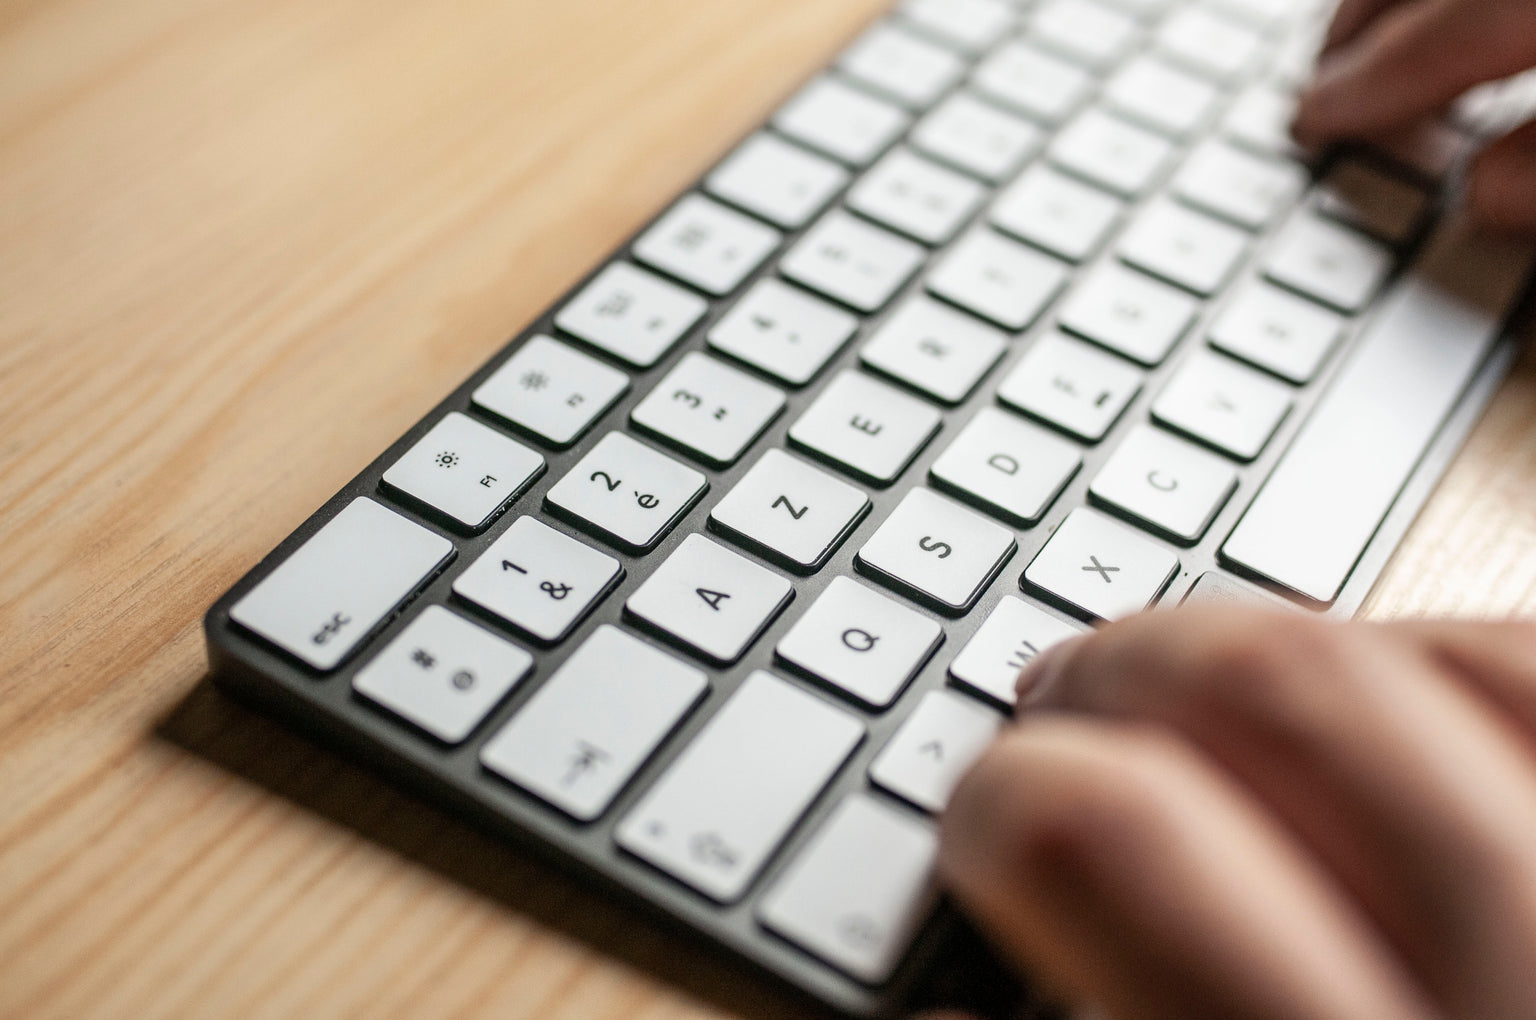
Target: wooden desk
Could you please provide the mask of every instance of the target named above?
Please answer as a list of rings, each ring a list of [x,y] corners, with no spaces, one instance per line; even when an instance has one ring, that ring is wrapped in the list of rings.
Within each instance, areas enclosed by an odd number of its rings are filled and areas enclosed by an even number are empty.
[[[11,1016],[445,1014],[586,1018],[782,1015],[784,1000],[676,940],[210,691],[199,616],[221,591],[526,320],[749,129],[879,7],[879,0],[560,0],[440,0],[420,3],[349,0],[17,0],[0,6],[0,727],[0,1014]],[[1504,391],[1377,594],[1373,614],[1536,612],[1536,364],[1527,361]]]

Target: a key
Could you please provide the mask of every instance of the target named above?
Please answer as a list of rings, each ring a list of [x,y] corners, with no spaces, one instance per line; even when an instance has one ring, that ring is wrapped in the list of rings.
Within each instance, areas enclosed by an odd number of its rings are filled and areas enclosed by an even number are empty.
[[[1036,525],[1082,466],[1082,454],[1074,444],[997,408],[983,408],[933,464],[929,476],[935,486],[981,508],[1018,528]]]
[[[860,981],[876,986],[889,978],[937,900],[932,873],[938,850],[938,836],[931,826],[865,795],[853,795],[840,804],[758,903],[758,918],[767,928]]]
[[[864,727],[855,717],[764,671],[752,673],[614,830],[618,845],[721,904],[737,901],[795,824],[864,737]]]
[[[1219,96],[1219,90],[1206,80],[1180,70],[1153,56],[1143,55],[1124,63],[1105,83],[1103,95],[1106,104],[1125,116],[1159,132],[1177,138],[1189,136],[1207,120]]]
[[[977,55],[991,48],[1013,25],[1017,16],[1012,6],[1004,0],[905,0],[898,9],[899,17],[925,35],[969,55]]]
[[[772,125],[786,135],[840,161],[856,167],[868,164],[900,136],[911,122],[908,115],[895,105],[880,100],[834,78],[822,77],[807,86],[775,114]]]
[[[1211,445],[1237,459],[1248,462],[1258,456],[1292,406],[1292,394],[1287,386],[1213,353],[1200,353],[1185,361],[1153,404],[1152,414],[1159,422]]]
[[[709,686],[704,672],[611,625],[603,625],[594,631],[480,752],[481,764],[581,822],[595,820],[705,694]]]
[[[1142,374],[1118,358],[1056,333],[1040,337],[1000,385],[997,398],[1006,404],[1092,444],[1102,439],[1142,388]]]
[[[1300,194],[1308,179],[1299,165],[1287,160],[1276,161],[1255,156],[1220,140],[1209,140],[1197,146],[1172,180],[1172,191],[1184,202],[1242,227],[1257,230],[1267,225]]]
[[[327,671],[336,667],[359,642],[388,618],[396,608],[428,581],[455,553],[451,541],[364,496],[349,503],[230,608],[231,619],[318,670]]]
[[[588,546],[527,515],[518,519],[452,584],[454,593],[544,643],[561,641],[594,606],[612,590],[624,573],[617,559]]]
[[[991,223],[1001,230],[1073,262],[1082,262],[1095,252],[1118,220],[1124,204],[1094,187],[1076,181],[1040,164],[1035,164],[999,195],[990,212]]]
[[[702,353],[689,351],[634,410],[630,418],[635,425],[665,441],[693,453],[711,467],[724,467],[733,464],[782,411],[786,403],[783,392]]]
[[[731,292],[777,248],[782,236],[771,228],[700,195],[692,194],[682,199],[635,241],[632,250],[636,260],[719,297]]]
[[[948,49],[930,42],[891,23],[878,23],[863,34],[840,58],[838,66],[841,71],[869,88],[913,109],[926,108],[958,81],[965,69],[965,61]]]
[[[543,456],[456,411],[445,416],[384,473],[383,480],[387,488],[400,492],[446,516],[472,531],[483,527],[545,470]]]
[[[629,389],[628,375],[546,336],[538,335],[527,340],[495,373],[473,392],[473,404],[561,449],[573,443]]]
[[[848,207],[901,233],[931,245],[941,244],[950,239],[977,209],[985,193],[983,187],[967,177],[933,163],[902,147],[889,154],[867,172],[850,190],[846,198]]]
[[[1430,196],[1419,187],[1359,160],[1348,159],[1334,165],[1316,191],[1317,206],[1326,214],[1391,244],[1405,244],[1419,230],[1429,210]]]
[[[913,296],[885,321],[859,352],[862,363],[948,404],[957,404],[970,394],[1005,351],[1007,344],[1004,334],[962,313],[922,295]]]
[[[926,257],[926,250],[919,245],[857,219],[840,210],[833,210],[814,225],[782,258],[779,269],[784,275],[818,292],[865,313],[876,311],[914,274]]]
[[[1011,531],[933,491],[922,487],[911,490],[856,556],[857,567],[917,601],[949,615],[961,615],[968,611],[1015,552],[1016,544]]]
[[[625,262],[611,263],[556,315],[555,324],[563,331],[638,368],[650,368],[686,334],[708,309],[708,303],[702,298]]]
[[[789,442],[817,456],[843,467],[860,479],[883,487],[895,481],[941,427],[942,415],[930,405],[862,374],[846,370],[835,377],[788,431]]]
[[[878,786],[934,814],[942,812],[959,780],[995,737],[1004,720],[996,711],[950,690],[929,691],[873,761],[869,777]]]
[[[877,711],[890,705],[932,655],[944,638],[941,626],[925,616],[844,576],[838,576],[780,641],[776,650],[779,657],[795,668],[849,694],[860,703]]]
[[[720,667],[736,662],[793,597],[790,583],[767,569],[697,534],[690,534],[625,603],[625,611]]]
[[[1071,58],[1094,68],[1103,69],[1117,62],[1128,50],[1138,34],[1136,21],[1113,9],[1088,0],[1045,0],[1030,14],[1026,31],[1030,37]]]
[[[1269,251],[1264,264],[1265,275],[1276,282],[1343,312],[1360,312],[1377,292],[1392,266],[1392,254],[1384,245],[1349,228],[1304,210],[1284,228]]]
[[[1093,499],[1146,525],[1162,537],[1190,546],[1202,537],[1237,486],[1237,473],[1228,462],[1149,425],[1137,425],[1129,432],[1093,480],[1088,491]]]
[[[772,276],[758,280],[736,304],[708,331],[709,347],[756,368],[794,387],[808,383],[853,335],[859,324],[858,318]]]
[[[618,432],[611,432],[598,442],[571,471],[547,492],[544,503],[553,513],[634,555],[651,549],[702,496],[709,484],[702,474]]]
[[[1104,263],[1094,269],[1062,305],[1058,319],[1063,328],[1150,367],[1160,364],[1190,327],[1198,311],[1198,302],[1177,290],[1155,281],[1133,270],[1111,263]]]
[[[977,67],[971,81],[972,86],[994,100],[1047,125],[1057,124],[1073,113],[1087,97],[1093,85],[1093,78],[1089,73],[1069,62],[1025,43],[1009,43],[992,54]]]
[[[820,569],[869,511],[871,501],[861,490],[778,449],[769,449],[710,513],[710,526],[738,543],[796,573],[808,574]]]
[[[1192,5],[1173,11],[1154,34],[1154,48],[1197,72],[1222,80],[1235,78],[1253,65],[1258,57],[1262,41],[1260,34],[1249,27],[1219,15],[1204,7]]]
[[[1054,164],[1084,179],[1125,197],[1134,197],[1146,190],[1161,173],[1173,152],[1172,144],[1157,135],[1119,119],[1098,108],[1092,108],[1081,114],[1058,134],[1048,149],[1048,156]]]
[[[1305,384],[1313,379],[1343,333],[1343,319],[1307,300],[1255,279],[1237,293],[1210,328],[1210,343],[1217,348],[1296,384]]]
[[[968,92],[957,92],[945,100],[913,128],[909,141],[912,146],[930,156],[995,184],[1010,178],[1022,164],[1036,153],[1043,139],[1042,129],[976,98]]]
[[[1296,100],[1293,95],[1266,84],[1254,84],[1240,92],[1229,108],[1221,123],[1221,132],[1229,140],[1259,155],[1289,157],[1296,154],[1297,148],[1288,128],[1295,116]]]
[[[1016,681],[1021,672],[1050,647],[1086,633],[1086,629],[1079,625],[1065,622],[1042,609],[1015,596],[1004,597],[949,667],[950,677],[963,687],[1001,705],[1011,707],[1016,703]]]
[[[1066,266],[1055,259],[1009,240],[987,229],[976,229],[954,246],[928,276],[927,287],[931,292],[1009,330],[1021,331],[1035,321],[1065,285],[1068,275]]]
[[[1146,536],[1091,509],[1081,507],[1069,514],[1022,575],[1025,585],[1059,601],[1088,619],[1116,620],[1145,610],[1160,597],[1180,568],[1177,555]]]
[[[1244,232],[1164,199],[1158,199],[1142,209],[1121,238],[1118,250],[1124,260],[1145,271],[1202,296],[1211,296],[1227,281],[1246,250],[1248,238]]]
[[[763,131],[753,136],[717,167],[706,180],[705,187],[712,195],[787,229],[800,228],[824,208],[834,195],[846,185],[850,175],[841,166]]]
[[[449,745],[461,743],[531,670],[534,658],[524,650],[440,606],[429,606],[354,676],[353,688],[360,694]]]

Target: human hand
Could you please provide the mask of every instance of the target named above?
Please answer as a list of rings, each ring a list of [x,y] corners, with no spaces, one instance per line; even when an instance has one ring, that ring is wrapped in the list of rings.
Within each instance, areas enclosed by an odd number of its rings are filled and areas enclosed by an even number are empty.
[[[1298,141],[1312,149],[1346,137],[1376,137],[1403,128],[1440,110],[1474,85],[1503,78],[1536,65],[1536,0],[1343,0],[1327,35],[1315,78],[1303,93],[1294,126]],[[1467,183],[1470,211],[1495,228],[1536,234],[1536,125],[1533,121],[1490,143],[1477,158]]]
[[[1020,715],[961,782],[944,819],[940,872],[953,893],[1008,957],[1070,1002],[1091,1004],[1114,1018],[1536,1018],[1536,624],[1414,623],[1339,625],[1299,616],[1200,608],[1142,615],[1051,650],[1021,677]]]

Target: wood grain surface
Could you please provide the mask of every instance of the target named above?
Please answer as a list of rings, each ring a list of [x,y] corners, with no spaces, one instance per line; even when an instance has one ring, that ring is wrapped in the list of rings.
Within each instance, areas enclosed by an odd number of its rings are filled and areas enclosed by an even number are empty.
[[[218,594],[536,312],[738,139],[872,16],[880,0],[436,0],[0,0],[0,1015],[39,1017],[458,1015],[549,1018],[783,1016],[794,1007],[772,989],[212,692],[207,680],[199,617]],[[1374,616],[1536,612],[1536,365],[1527,359],[1504,389],[1372,600]]]

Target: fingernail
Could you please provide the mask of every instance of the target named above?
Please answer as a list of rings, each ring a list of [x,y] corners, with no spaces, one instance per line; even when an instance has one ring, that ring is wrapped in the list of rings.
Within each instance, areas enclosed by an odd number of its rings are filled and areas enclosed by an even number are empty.
[[[1038,704],[1053,691],[1065,669],[1068,661],[1078,645],[1086,639],[1086,635],[1052,645],[1035,658],[1020,674],[1015,683],[1015,704],[1017,709]]]

